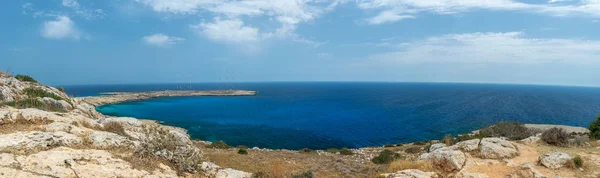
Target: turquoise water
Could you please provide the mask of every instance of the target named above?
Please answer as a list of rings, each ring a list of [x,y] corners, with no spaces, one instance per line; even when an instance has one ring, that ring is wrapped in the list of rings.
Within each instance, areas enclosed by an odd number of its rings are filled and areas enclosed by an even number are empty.
[[[475,84],[421,83],[239,83],[237,84],[191,84],[181,85],[167,84],[145,85],[89,86],[66,87],[68,93],[79,96],[91,95],[107,91],[145,91],[171,89],[240,89],[255,90],[260,93],[256,96],[230,97],[183,97],[163,98],[101,106],[96,110],[107,115],[122,116],[159,120],[165,124],[186,128],[192,137],[203,140],[213,141],[222,140],[233,145],[243,144],[252,147],[298,149],[303,148],[324,149],[332,147],[362,147],[442,138],[446,134],[465,133],[501,121],[509,120],[526,123],[562,124],[586,127],[600,112],[600,88],[544,86]]]

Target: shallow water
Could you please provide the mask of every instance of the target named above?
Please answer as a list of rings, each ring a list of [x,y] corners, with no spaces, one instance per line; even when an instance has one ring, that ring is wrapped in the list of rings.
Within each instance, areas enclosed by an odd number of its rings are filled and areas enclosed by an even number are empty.
[[[252,147],[298,149],[303,148],[324,149],[332,147],[358,147],[417,141],[431,139],[440,139],[446,134],[465,133],[500,121],[507,120],[529,123],[561,124],[586,127],[600,112],[600,88],[544,86],[475,84],[425,83],[239,83],[235,84],[192,84],[178,85],[172,84],[138,85],[90,86],[65,87],[68,93],[78,96],[91,95],[109,91],[144,91],[174,89],[240,89],[255,90],[260,93],[256,96],[230,97],[183,97],[163,98],[101,106],[96,110],[107,115],[122,116],[159,120],[165,124],[186,128],[192,137],[210,141],[222,140],[233,145],[243,144]]]

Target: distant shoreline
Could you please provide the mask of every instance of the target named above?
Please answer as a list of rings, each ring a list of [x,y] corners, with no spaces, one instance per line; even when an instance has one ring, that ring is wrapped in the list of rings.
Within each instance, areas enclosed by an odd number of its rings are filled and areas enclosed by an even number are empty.
[[[258,93],[256,91],[242,90],[165,90],[163,91],[137,92],[106,92],[102,93],[98,96],[76,97],[79,99],[95,106],[100,106],[109,104],[113,104],[125,102],[145,100],[150,99],[162,97],[170,97],[193,96],[254,96]]]

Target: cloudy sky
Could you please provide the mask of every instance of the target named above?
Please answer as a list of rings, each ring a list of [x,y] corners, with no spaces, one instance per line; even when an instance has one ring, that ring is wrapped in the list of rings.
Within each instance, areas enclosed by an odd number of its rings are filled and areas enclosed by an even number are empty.
[[[197,82],[300,81],[365,81],[513,83],[563,85],[600,86],[600,0],[102,0],[13,0],[0,2],[2,27],[0,31],[0,70],[28,74],[46,83],[56,85]]]

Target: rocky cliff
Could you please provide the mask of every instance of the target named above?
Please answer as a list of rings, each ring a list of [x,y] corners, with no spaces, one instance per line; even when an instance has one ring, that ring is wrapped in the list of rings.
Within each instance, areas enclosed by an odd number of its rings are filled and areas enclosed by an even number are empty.
[[[203,162],[203,153],[192,141],[184,129],[161,125],[153,121],[124,117],[109,117],[96,112],[93,106],[79,99],[70,97],[60,89],[44,85],[31,80],[21,80],[7,74],[0,72],[0,177],[250,177],[249,173],[220,167],[208,162]]]

